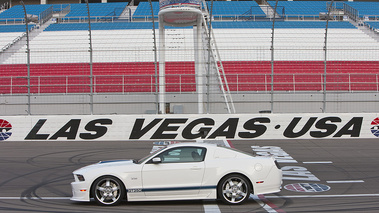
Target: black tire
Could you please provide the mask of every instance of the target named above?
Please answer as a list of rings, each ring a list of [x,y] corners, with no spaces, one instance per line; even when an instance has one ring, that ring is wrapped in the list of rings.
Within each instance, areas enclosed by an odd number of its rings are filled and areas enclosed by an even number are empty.
[[[243,176],[238,174],[233,174],[223,177],[218,185],[217,190],[218,196],[224,203],[233,205],[240,204],[241,204],[247,201],[250,196],[252,189],[250,182]]]
[[[112,176],[105,176],[98,178],[94,183],[91,190],[93,197],[98,205],[117,205],[121,202],[123,198],[125,198],[126,191],[124,186],[122,182],[117,178]]]

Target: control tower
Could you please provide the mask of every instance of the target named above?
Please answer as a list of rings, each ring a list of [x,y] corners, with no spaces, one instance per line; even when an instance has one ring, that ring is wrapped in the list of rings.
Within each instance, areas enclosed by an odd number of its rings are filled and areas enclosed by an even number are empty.
[[[218,91],[222,90],[225,101],[229,113],[234,112],[234,106],[230,107],[231,97],[228,86],[223,82],[226,78],[220,61],[217,56],[218,52],[214,42],[210,46],[210,42],[203,42],[204,38],[209,41],[211,40],[210,36],[211,34],[207,26],[206,19],[209,15],[205,1],[201,0],[160,0],[159,2],[160,10],[158,14],[159,22],[159,101],[159,113],[165,113],[163,109],[165,109],[165,71],[166,53],[165,26],[182,27],[189,26],[193,26],[194,54],[196,86],[196,90],[198,98],[198,114],[204,114],[204,94],[209,95],[209,85],[216,85]],[[218,83],[209,82],[209,76],[207,80],[207,76],[211,68],[214,74],[218,76],[214,81]],[[205,66],[205,59],[209,65],[212,61],[213,66]],[[208,51],[209,56],[205,57],[204,50]],[[227,87],[228,93],[224,92]],[[205,58],[213,58],[209,60]],[[223,72],[223,76],[219,75]],[[207,83],[207,88],[204,87]]]

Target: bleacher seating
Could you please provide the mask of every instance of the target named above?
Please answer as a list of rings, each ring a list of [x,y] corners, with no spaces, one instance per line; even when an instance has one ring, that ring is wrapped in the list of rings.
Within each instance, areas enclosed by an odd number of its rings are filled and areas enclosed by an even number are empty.
[[[112,22],[110,23],[91,23],[91,30],[118,30],[137,29],[151,29],[152,27],[152,23],[148,22]],[[46,28],[45,31],[73,31],[88,30],[88,23],[66,23],[64,24],[53,24]],[[156,23],[156,27],[158,30],[158,23]]]
[[[128,4],[127,2],[121,2],[119,3],[90,3],[89,5],[91,17],[102,17],[106,16],[115,17],[120,16],[122,12]],[[84,17],[88,16],[86,4],[71,4],[71,7],[70,12],[64,17]]]
[[[143,58],[137,57],[134,51],[149,49],[153,48],[153,43],[150,42],[152,24],[148,22],[116,22],[114,23],[95,23],[91,24],[94,49],[101,49],[94,54],[95,61],[102,62],[125,62],[153,60],[153,52],[147,51]],[[53,60],[57,63],[69,62],[74,63],[88,61],[88,23],[76,23],[74,24],[52,24],[30,43],[32,49],[38,49],[32,56],[32,63],[47,63]],[[233,54],[228,54],[229,51],[238,48],[260,49],[257,57],[250,60],[269,60],[270,37],[272,24],[268,22],[213,22],[215,33],[223,60],[248,60],[248,56],[241,51],[237,51]],[[288,51],[278,51],[276,59],[281,60],[303,60],[322,59],[323,55],[321,52],[324,42],[324,32],[325,22],[277,22],[276,46],[284,49],[291,46]],[[348,22],[329,22],[331,47],[342,49],[346,47],[346,43],[356,45],[355,39],[361,39],[358,45],[371,47],[377,42],[358,30]],[[193,47],[192,35],[192,28],[171,28],[170,29],[183,36],[185,45],[182,47]],[[168,61],[193,61],[193,51],[189,48],[188,54],[179,56],[175,54],[166,56]],[[23,50],[21,50],[4,63],[26,63]],[[346,54],[330,53],[330,60],[348,60],[354,50],[347,50]],[[233,28],[237,39],[240,30],[242,38],[230,42],[229,28]],[[46,55],[43,50],[56,49],[61,51],[59,58],[50,54]],[[367,55],[362,54],[354,56],[354,60],[363,60]],[[167,42],[176,43],[175,37],[167,37]],[[295,48],[303,49],[292,54],[287,53]],[[341,37],[339,32],[344,32],[345,37],[351,35],[350,39]],[[315,47],[321,51],[311,49]],[[250,33],[249,37],[243,36]],[[76,52],[71,53],[72,49]]]
[[[154,62],[143,63],[131,62],[129,63],[93,63],[94,85],[94,92],[98,93],[111,92],[154,92]],[[88,77],[90,71],[88,63],[64,63],[60,64],[31,64],[31,93],[72,93],[89,92]],[[329,61],[327,72],[328,90],[343,91],[354,90],[358,91],[377,90],[377,84],[376,79],[379,72],[379,61]],[[322,77],[324,70],[324,65],[322,61],[277,61],[274,81],[275,85],[274,89],[278,91],[322,91]],[[231,91],[268,91],[267,82],[271,82],[271,65],[269,61],[224,61],[223,63]],[[166,67],[166,92],[195,92],[194,62],[167,62]],[[26,85],[26,79],[21,77],[26,76],[26,65],[0,65],[0,72],[3,76],[14,77],[3,80],[0,89],[0,94],[10,93],[10,85]],[[26,93],[26,87],[13,87],[12,93]],[[350,86],[347,82],[353,82]],[[180,66],[180,73],[177,72]],[[180,87],[177,82],[181,82]]]
[[[138,6],[133,15],[133,19],[142,19],[151,18],[152,16],[151,8],[149,2],[140,2]],[[152,2],[153,12],[155,18],[159,17],[158,16],[159,10],[159,2]]]
[[[13,41],[13,40],[22,35],[22,32],[10,32],[12,33],[6,32],[8,33],[1,33],[0,40],[0,49],[4,47]]]
[[[262,28],[271,29],[272,27],[272,22],[268,21],[259,21],[255,22],[249,21],[245,21],[247,22],[213,22],[212,24],[213,28]],[[275,28],[291,28],[295,29],[302,28],[320,28],[325,29],[326,25],[326,22],[320,21],[285,21],[287,22],[281,21],[279,21],[275,23]],[[357,28],[349,22],[336,22],[330,21],[327,28],[355,29]]]
[[[365,16],[379,16],[379,2],[346,2],[346,4],[359,11],[359,17],[362,18]]]
[[[3,47],[4,48],[14,41],[16,39],[20,38],[26,30],[25,25],[2,25],[0,28],[0,51]],[[36,25],[34,24],[29,24],[28,27],[29,30],[33,28]]]
[[[93,56],[94,92],[154,92],[154,58],[151,22],[118,22],[106,23],[91,23],[92,32]],[[89,92],[88,82],[89,64],[88,23],[59,23],[51,25],[31,40],[31,93],[74,93]],[[271,74],[270,53],[272,21],[213,21],[212,25],[231,91],[266,91]],[[318,91],[322,89],[322,75],[324,71],[324,52],[323,51],[326,21],[276,21],[275,26],[275,90],[307,90]],[[326,89],[331,90],[378,90],[376,80],[379,76],[379,51],[365,51],[378,48],[378,42],[348,22],[330,21],[328,34],[327,77],[328,82],[334,82]],[[166,48],[183,50],[180,54],[168,51],[166,55],[166,88],[168,92],[195,92],[193,37],[192,27],[167,27]],[[6,76],[0,87],[0,93],[26,93],[26,64],[25,49],[22,48],[0,64],[0,76]],[[214,1],[213,16],[231,17],[250,13],[249,9],[259,9],[254,1]],[[279,1],[286,5],[286,15],[317,15],[321,12],[326,12],[326,1],[318,2],[306,2],[306,8],[302,9],[300,2]],[[90,4],[92,16],[117,16],[128,3]],[[0,28],[0,46],[3,38],[15,37],[25,31],[24,25],[10,26],[3,24]],[[152,17],[149,2],[141,2],[133,15],[134,19]],[[66,17],[88,16],[85,4],[71,4],[71,11]],[[159,10],[159,2],[153,2],[154,14],[157,18]],[[251,11],[252,15],[264,15],[263,10]],[[348,78],[356,84],[347,85]],[[301,83],[295,86],[294,81]],[[10,90],[10,84],[15,86]],[[369,23],[374,26],[377,22]],[[295,8],[292,13],[290,8]],[[181,86],[176,85],[181,81]],[[158,23],[154,26],[158,29]]]
[[[25,15],[23,8],[21,5],[16,5],[5,11],[1,13],[0,14],[0,19],[3,23],[5,20],[6,19],[24,19]],[[51,7],[51,5],[47,4],[45,5],[25,5],[26,10],[27,14],[29,14],[39,16],[42,12]]]
[[[213,2],[213,6],[212,13],[213,17],[217,18],[221,17],[226,18],[231,18],[242,15],[254,15],[260,17],[264,17],[266,16],[262,9],[259,6],[255,1],[215,1]],[[208,8],[210,11],[211,7],[211,2],[207,1]]]
[[[379,33],[379,22],[374,22],[370,21],[372,22],[365,22],[366,25],[371,29]]]
[[[19,32],[25,32],[26,30],[26,29],[25,25],[1,25],[0,29],[0,33],[4,33]],[[35,24],[28,24],[28,28],[29,30],[35,26]]]
[[[213,1],[213,10],[212,12],[214,17],[220,17],[218,16],[227,17],[234,17],[240,15],[246,14],[248,15],[265,16],[265,13],[263,11],[255,1],[239,1],[237,2],[233,1]],[[140,2],[136,10],[133,15],[133,18],[137,19],[140,18],[151,18],[152,16],[150,4],[147,2]],[[152,2],[153,11],[154,13],[154,17],[158,17],[159,9],[159,2]],[[211,9],[211,2],[207,1],[208,8]]]
[[[91,30],[106,30],[147,29],[152,29],[152,22],[113,22],[111,23],[91,23]],[[267,21],[251,22],[250,21],[246,22],[219,21],[214,21],[212,24],[213,28],[232,28],[236,29],[253,28],[272,29],[272,22]],[[299,21],[292,21],[290,22],[276,22],[275,27],[278,28],[320,28],[325,29],[326,23],[318,21],[309,21],[305,22]],[[45,31],[67,31],[84,30],[88,30],[88,23],[68,23],[66,24],[53,24],[46,28]],[[357,28],[349,22],[329,22],[328,28],[353,29]],[[166,29],[188,29],[192,27],[171,27],[167,26]],[[158,28],[158,23],[154,23],[157,30]]]
[[[306,16],[319,16],[319,13],[324,13],[328,12],[327,9],[327,2],[329,1],[278,1],[278,7],[284,7],[285,9],[285,15],[289,17]],[[276,1],[268,1],[268,2],[274,9]],[[279,15],[283,15],[281,10],[276,11]]]

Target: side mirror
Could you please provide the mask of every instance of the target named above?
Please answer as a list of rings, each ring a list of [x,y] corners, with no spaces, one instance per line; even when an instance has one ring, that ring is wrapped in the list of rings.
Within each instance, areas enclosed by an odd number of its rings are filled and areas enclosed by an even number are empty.
[[[160,157],[156,157],[152,159],[152,162],[155,164],[161,163],[162,161]]]

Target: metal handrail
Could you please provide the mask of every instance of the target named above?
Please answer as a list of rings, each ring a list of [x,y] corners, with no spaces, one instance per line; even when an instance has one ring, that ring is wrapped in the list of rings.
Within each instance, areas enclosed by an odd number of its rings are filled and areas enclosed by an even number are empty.
[[[95,93],[104,93],[104,87],[110,87],[117,93],[124,93],[129,88],[136,88],[136,90],[152,93],[155,92],[154,86],[154,74],[147,74],[145,75],[94,75],[94,80],[93,84]],[[379,92],[379,74],[371,73],[330,73],[327,77],[326,87],[327,91],[346,91],[351,92],[365,90],[363,91]],[[76,93],[89,93],[90,75],[73,75],[69,76],[65,76],[30,76],[32,93],[42,94],[47,92],[41,92],[41,88],[65,87],[64,92],[60,92],[65,94]],[[290,73],[286,74],[275,74],[274,87],[274,91],[286,91],[290,92],[309,91],[322,91],[323,87],[323,73],[312,74],[296,73],[297,74]],[[267,73],[254,73],[249,74],[225,74],[229,81],[229,85],[232,93],[245,92],[269,92],[271,85],[271,74]],[[171,88],[172,91],[180,93],[191,92],[195,90],[196,83],[194,74],[168,74],[166,77],[167,80],[166,87]],[[25,93],[16,88],[26,88],[26,76],[9,76],[0,78],[1,83],[0,88],[0,94],[16,94]],[[360,76],[366,76],[365,80],[360,81],[354,78]],[[310,89],[298,89],[299,86],[303,87],[308,85]],[[147,83],[142,83],[136,79],[145,79]],[[118,82],[113,83],[108,79],[118,79]],[[136,78],[135,82],[130,82],[127,79]],[[80,83],[77,81],[70,83],[70,81],[80,79]],[[175,81],[170,82],[169,78],[175,78]],[[80,87],[83,89],[75,89],[75,87]],[[48,83],[40,83],[48,80]],[[193,81],[188,81],[189,77]],[[260,88],[255,90],[250,88]],[[116,90],[115,87],[121,87]],[[363,87],[367,89],[358,89]]]

